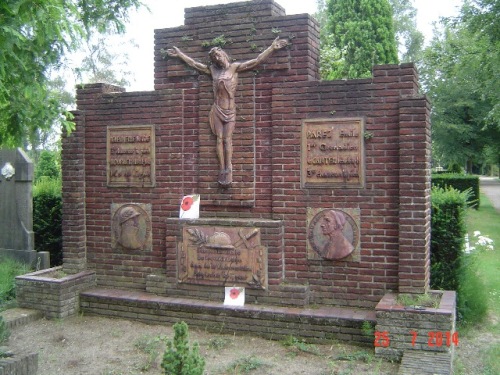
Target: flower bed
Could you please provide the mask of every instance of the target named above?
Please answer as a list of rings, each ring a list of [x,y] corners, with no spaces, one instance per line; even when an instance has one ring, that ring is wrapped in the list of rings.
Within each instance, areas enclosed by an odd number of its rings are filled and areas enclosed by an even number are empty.
[[[27,274],[16,277],[16,290],[17,300],[19,307],[29,308],[41,311],[48,318],[63,318],[78,313],[79,309],[79,293],[84,290],[96,285],[95,272],[91,271],[84,271],[76,274],[66,275],[62,272],[62,266],[52,268]]]

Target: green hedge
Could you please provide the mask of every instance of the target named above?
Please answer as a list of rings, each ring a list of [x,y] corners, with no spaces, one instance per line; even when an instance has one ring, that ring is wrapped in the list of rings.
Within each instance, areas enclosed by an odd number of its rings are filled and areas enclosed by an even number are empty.
[[[478,176],[468,175],[449,173],[443,174],[432,174],[432,186],[444,188],[448,187],[452,187],[460,192],[464,192],[470,189],[470,193],[467,202],[469,206],[474,206],[475,208],[479,208],[480,202],[480,195],[479,178]]]
[[[461,263],[461,259],[465,242],[466,226],[465,220],[468,196],[467,192],[461,192],[453,188],[447,188],[433,187],[431,196],[432,206],[431,237],[431,289],[454,290],[459,290],[459,274]]]
[[[430,283],[432,289],[449,290],[457,290],[457,317],[463,323],[478,323],[486,316],[488,296],[478,272],[475,253],[468,254],[464,252],[466,229],[466,219],[467,203],[469,196],[469,191],[461,192],[451,187],[443,188],[433,186],[432,191],[431,253],[431,278]]]
[[[33,229],[35,236],[35,250],[40,251],[49,251],[51,267],[61,265],[63,260],[62,247],[62,208],[61,181],[58,179],[43,178],[34,186],[33,193]]]

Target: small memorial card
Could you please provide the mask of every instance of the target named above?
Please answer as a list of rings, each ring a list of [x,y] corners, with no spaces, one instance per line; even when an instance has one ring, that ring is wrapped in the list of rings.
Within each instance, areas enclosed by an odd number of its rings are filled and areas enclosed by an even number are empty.
[[[224,305],[233,306],[244,306],[245,300],[245,288],[243,287],[225,287],[225,294]]]
[[[200,199],[200,195],[196,194],[184,196],[181,202],[179,218],[182,219],[198,219],[199,217]]]

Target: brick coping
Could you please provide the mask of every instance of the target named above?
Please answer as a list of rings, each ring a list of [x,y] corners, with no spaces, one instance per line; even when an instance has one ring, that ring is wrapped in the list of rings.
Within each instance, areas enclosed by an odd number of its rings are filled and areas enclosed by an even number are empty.
[[[86,290],[80,293],[80,296],[85,297],[105,298],[111,300],[123,300],[135,303],[156,303],[160,305],[175,305],[180,307],[185,306],[191,308],[210,309],[224,311],[239,311],[253,313],[264,313],[281,314],[285,316],[309,318],[330,319],[343,319],[357,321],[367,321],[376,322],[375,310],[366,310],[358,308],[333,307],[303,308],[249,304],[242,307],[226,306],[221,302],[208,301],[204,300],[158,296],[147,292],[121,290],[117,289],[94,288]]]
[[[59,266],[50,268],[26,274],[22,275],[16,277],[17,280],[34,281],[40,281],[50,283],[61,284],[67,282],[74,281],[86,276],[91,275],[96,273],[93,271],[83,271],[75,274],[71,274],[58,278],[54,277],[50,277],[50,273],[51,274],[58,271],[63,271],[63,266]]]
[[[440,303],[438,308],[432,308],[428,307],[421,309],[417,309],[397,304],[397,293],[387,293],[375,307],[375,311],[407,312],[416,312],[424,314],[454,314],[456,307],[456,292],[452,291],[430,290],[429,293],[433,293],[442,294],[441,297]]]

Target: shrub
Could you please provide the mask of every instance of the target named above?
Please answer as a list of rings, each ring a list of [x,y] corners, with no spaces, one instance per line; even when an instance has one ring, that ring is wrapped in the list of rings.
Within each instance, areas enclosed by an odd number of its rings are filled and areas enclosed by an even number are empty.
[[[446,188],[432,187],[432,194],[431,253],[431,286],[433,289],[454,290],[458,290],[459,282],[459,273],[465,240],[466,228],[465,220],[466,210],[466,204],[468,196],[468,192],[461,192],[453,188]]]
[[[477,260],[478,251],[467,255],[464,251],[466,228],[465,220],[468,192],[461,192],[452,188],[444,188],[432,187],[432,217],[431,256],[431,289],[457,290],[457,317],[463,323],[468,324],[481,322],[487,314],[487,302],[488,298],[487,291],[478,273]]]
[[[35,178],[35,183],[39,181],[41,178],[46,177],[52,179],[59,179],[61,175],[59,162],[58,161],[60,154],[54,151],[42,150],[40,154],[39,159],[34,172]]]
[[[0,258],[0,308],[15,298],[15,277],[22,274],[28,273],[30,270],[28,265],[7,257],[3,258]]]
[[[436,187],[440,187],[444,189],[448,187],[452,187],[457,190],[461,192],[470,191],[467,201],[468,205],[478,208],[480,203],[479,180],[478,176],[467,175],[452,173],[447,173],[443,174],[432,174],[432,185]]]
[[[61,181],[58,179],[42,178],[35,184],[33,191],[33,228],[35,236],[35,249],[38,251],[46,251],[50,252],[51,266],[57,266],[62,264],[62,208]]]
[[[173,325],[174,333],[173,343],[171,340],[167,341],[167,345],[161,365],[164,370],[164,375],[202,375],[205,367],[205,361],[199,352],[199,345],[195,342],[191,351],[189,347],[188,336],[188,325],[182,321]]]

